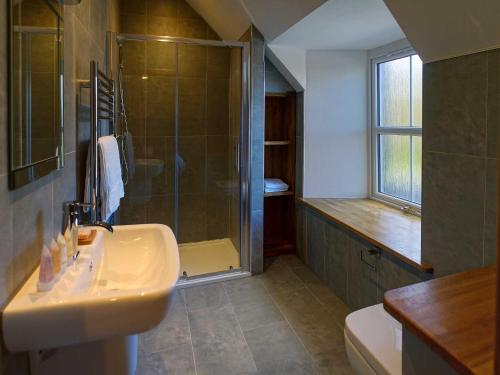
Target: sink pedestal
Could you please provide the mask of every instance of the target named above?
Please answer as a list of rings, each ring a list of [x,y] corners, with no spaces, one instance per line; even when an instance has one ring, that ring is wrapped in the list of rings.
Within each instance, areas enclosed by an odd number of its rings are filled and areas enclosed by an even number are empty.
[[[48,350],[36,351],[30,351],[30,366],[32,375],[62,375],[66,374],[77,375],[107,375],[111,374],[116,375],[134,375],[137,365],[138,343],[138,335],[130,335],[106,340]]]

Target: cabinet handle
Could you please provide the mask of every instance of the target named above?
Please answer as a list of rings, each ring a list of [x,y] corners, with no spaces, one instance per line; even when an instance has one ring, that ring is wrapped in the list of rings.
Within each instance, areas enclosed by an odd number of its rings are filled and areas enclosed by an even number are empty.
[[[360,249],[360,260],[367,265],[370,269],[374,271],[377,269],[376,266],[366,261],[363,256],[363,251],[364,250]],[[377,258],[380,257],[381,252],[380,249],[376,248],[377,249],[368,249],[368,254],[371,256],[376,256]]]

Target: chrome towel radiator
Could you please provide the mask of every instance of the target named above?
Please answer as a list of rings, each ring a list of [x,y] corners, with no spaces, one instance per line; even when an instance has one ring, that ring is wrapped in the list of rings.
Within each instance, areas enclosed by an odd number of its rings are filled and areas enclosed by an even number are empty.
[[[95,61],[90,61],[90,81],[82,83],[82,87],[90,88],[90,145],[89,154],[90,170],[90,202],[85,202],[90,204],[91,222],[96,222],[102,220],[100,212],[101,199],[100,194],[99,168],[98,139],[102,134],[113,134],[116,138],[116,97],[115,84],[113,80],[109,78],[99,69],[99,64]]]

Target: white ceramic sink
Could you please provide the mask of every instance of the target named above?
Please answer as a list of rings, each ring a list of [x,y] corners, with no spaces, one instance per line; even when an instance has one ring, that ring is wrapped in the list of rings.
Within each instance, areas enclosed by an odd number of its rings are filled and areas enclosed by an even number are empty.
[[[79,247],[80,253],[74,265],[68,268],[60,280],[48,293],[37,293],[38,268],[32,275],[5,309],[3,315],[3,328],[5,344],[10,351],[27,351],[58,347],[135,334],[153,328],[163,319],[167,311],[179,274],[179,255],[176,240],[173,233],[167,226],[156,224],[114,226],[114,234],[100,230],[92,245]]]

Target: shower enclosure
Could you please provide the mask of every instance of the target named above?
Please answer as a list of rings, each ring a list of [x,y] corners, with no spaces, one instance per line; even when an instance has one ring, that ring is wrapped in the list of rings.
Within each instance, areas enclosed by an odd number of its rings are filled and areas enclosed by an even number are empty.
[[[119,117],[119,139],[123,156],[123,175],[127,191],[115,220],[118,224],[159,223],[168,225],[174,232],[178,241],[181,261],[181,280],[189,280],[210,277],[223,277],[248,271],[249,257],[247,225],[248,159],[248,95],[247,91],[248,47],[245,43],[125,34],[110,34],[108,61],[114,78],[119,84],[123,102]]]

